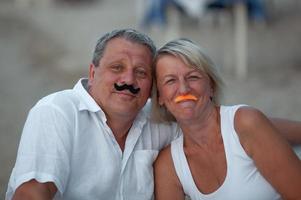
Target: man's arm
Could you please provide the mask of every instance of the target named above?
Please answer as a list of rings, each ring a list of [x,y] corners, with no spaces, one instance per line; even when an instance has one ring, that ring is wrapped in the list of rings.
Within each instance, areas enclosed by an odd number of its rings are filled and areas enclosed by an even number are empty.
[[[57,189],[54,183],[52,182],[40,183],[33,179],[29,181],[24,183],[17,188],[13,197],[13,200],[49,200],[53,199],[57,191]]]
[[[292,144],[301,144],[301,123],[300,121],[296,121],[279,118],[269,118],[273,124],[278,130],[284,138],[286,138],[287,141]]]

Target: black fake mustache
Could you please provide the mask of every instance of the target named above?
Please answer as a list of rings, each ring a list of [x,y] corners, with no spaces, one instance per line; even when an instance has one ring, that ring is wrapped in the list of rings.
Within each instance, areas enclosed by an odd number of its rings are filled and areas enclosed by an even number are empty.
[[[114,82],[114,86],[117,91],[128,90],[133,94],[135,95],[136,94],[140,91],[140,88],[134,88],[134,86],[132,85],[124,84],[120,86],[115,83]]]

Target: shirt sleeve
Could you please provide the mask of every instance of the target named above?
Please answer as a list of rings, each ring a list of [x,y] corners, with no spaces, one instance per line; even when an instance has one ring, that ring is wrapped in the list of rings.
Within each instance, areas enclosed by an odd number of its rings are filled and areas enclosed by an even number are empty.
[[[21,184],[35,178],[38,182],[54,182],[60,194],[64,192],[70,169],[70,165],[69,165],[72,146],[72,133],[73,133],[71,124],[66,115],[60,108],[48,105],[35,106],[32,110],[31,110],[25,123],[21,138],[16,161],[9,183],[7,194],[7,199],[11,199],[8,196],[12,196],[14,192]]]

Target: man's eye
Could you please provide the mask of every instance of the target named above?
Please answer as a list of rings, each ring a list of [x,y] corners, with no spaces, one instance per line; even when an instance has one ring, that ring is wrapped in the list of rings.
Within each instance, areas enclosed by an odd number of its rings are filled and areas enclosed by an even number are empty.
[[[118,72],[122,70],[122,66],[120,65],[115,65],[111,66],[111,68],[113,71]]]
[[[139,69],[135,71],[135,72],[138,77],[142,77],[143,78],[147,76],[147,72],[145,70]]]

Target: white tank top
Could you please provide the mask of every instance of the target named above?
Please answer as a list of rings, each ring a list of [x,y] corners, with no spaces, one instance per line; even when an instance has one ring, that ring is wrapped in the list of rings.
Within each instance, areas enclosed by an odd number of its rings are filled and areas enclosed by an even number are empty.
[[[248,156],[241,145],[237,134],[234,129],[234,116],[236,111],[241,105],[235,106],[221,106],[220,112],[221,118],[221,131],[224,144],[227,166],[227,173],[223,184],[215,191],[208,194],[204,194],[199,191],[194,181],[186,158],[183,149],[183,135],[171,143],[171,153],[176,172],[183,187],[185,194],[191,198],[191,200],[219,200],[217,199],[226,200],[277,200],[281,199],[280,195],[275,190],[265,179],[260,173],[254,164],[253,160]]]

